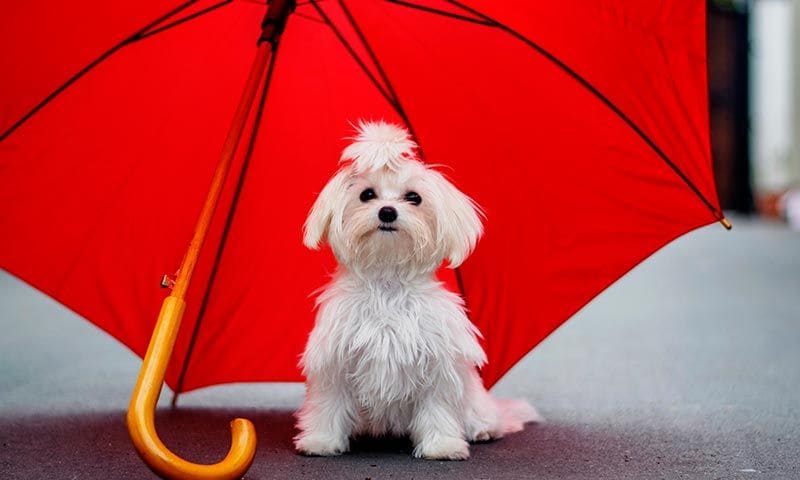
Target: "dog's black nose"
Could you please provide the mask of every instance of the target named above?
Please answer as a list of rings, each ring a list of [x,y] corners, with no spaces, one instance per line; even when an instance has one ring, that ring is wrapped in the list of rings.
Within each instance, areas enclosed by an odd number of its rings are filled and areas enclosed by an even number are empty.
[[[396,209],[392,207],[383,207],[378,211],[378,216],[381,221],[386,223],[390,223],[396,220],[398,215]]]

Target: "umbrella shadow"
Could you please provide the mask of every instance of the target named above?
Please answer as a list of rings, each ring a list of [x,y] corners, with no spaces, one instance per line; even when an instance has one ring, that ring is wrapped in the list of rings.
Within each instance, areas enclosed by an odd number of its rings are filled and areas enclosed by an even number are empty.
[[[213,463],[224,457],[230,442],[229,421],[236,417],[248,418],[255,423],[259,441],[255,460],[246,477],[251,479],[290,478],[318,479],[441,478],[651,478],[658,473],[668,476],[691,471],[699,465],[677,458],[674,450],[687,439],[657,432],[614,431],[613,427],[559,424],[553,422],[529,426],[525,431],[510,435],[498,441],[472,445],[471,459],[465,462],[427,461],[412,458],[410,441],[401,438],[359,439],[352,443],[350,452],[339,457],[325,458],[300,456],[293,451],[294,421],[291,411],[274,411],[179,408],[158,411],[156,422],[159,433],[165,444],[177,454],[194,462]],[[6,418],[0,420],[0,470],[15,478],[154,478],[133,450],[125,425],[125,412],[115,411],[71,415]]]

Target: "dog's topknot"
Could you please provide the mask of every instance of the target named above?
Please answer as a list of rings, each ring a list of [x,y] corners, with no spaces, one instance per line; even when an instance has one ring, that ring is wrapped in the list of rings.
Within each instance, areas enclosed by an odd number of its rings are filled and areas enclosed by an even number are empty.
[[[398,125],[380,121],[375,122],[359,121],[358,125],[354,126],[356,130],[356,136],[352,137],[353,143],[344,149],[340,161],[353,161],[354,167],[357,173],[380,170],[384,168],[394,171],[399,171],[405,161],[418,161],[415,151],[417,146],[406,129]]]

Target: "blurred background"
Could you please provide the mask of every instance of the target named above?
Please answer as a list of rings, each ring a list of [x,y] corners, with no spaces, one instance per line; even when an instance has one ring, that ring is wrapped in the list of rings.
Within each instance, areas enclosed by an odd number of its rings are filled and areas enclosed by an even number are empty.
[[[770,218],[786,222],[794,229],[800,230],[800,82],[800,0],[712,0],[709,5],[708,24],[708,47],[711,136],[718,192],[723,209],[746,213],[754,212]]]

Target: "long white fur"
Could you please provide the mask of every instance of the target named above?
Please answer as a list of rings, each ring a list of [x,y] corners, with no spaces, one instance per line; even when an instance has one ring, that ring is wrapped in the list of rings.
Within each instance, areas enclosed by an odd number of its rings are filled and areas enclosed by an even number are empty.
[[[299,452],[311,455],[336,455],[348,450],[351,435],[411,435],[415,456],[433,459],[466,459],[469,455],[468,442],[490,440],[523,428],[523,424],[540,418],[532,406],[521,400],[497,401],[486,391],[476,369],[487,361],[477,339],[480,333],[467,318],[462,299],[442,286],[434,277],[435,270],[446,260],[451,268],[460,265],[473,250],[483,231],[477,205],[440,174],[417,160],[414,143],[406,130],[393,124],[361,122],[354,142],[343,151],[343,165],[320,193],[305,224],[304,243],[314,249],[327,240],[339,262],[338,271],[319,296],[316,321],[300,363],[307,380],[306,400],[297,415],[299,432],[294,443]],[[398,211],[394,232],[380,231],[379,209],[388,205]],[[421,194],[422,202],[418,207],[403,199],[409,190]],[[363,203],[358,197],[365,188],[373,188],[378,198]]]

